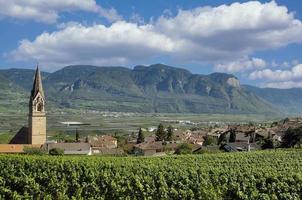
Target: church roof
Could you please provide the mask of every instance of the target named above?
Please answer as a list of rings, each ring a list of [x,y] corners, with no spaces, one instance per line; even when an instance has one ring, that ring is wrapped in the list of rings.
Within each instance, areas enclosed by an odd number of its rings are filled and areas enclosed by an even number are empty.
[[[27,127],[22,127],[17,133],[11,140],[9,143],[10,144],[28,144],[28,131],[29,131]]]
[[[35,73],[35,76],[33,86],[33,88],[31,92],[31,97],[33,97],[34,98],[40,91],[40,93],[42,96],[43,97],[44,97],[44,93],[42,85],[42,80],[40,71],[38,65]]]

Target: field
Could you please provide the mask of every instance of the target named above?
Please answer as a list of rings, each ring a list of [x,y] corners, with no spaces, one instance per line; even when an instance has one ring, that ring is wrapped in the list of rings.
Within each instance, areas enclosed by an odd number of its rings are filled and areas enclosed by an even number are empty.
[[[302,150],[292,150],[262,151],[247,153],[227,153],[181,156],[153,157],[64,157],[9,155],[0,155],[0,199],[118,199],[246,199],[302,199]]]

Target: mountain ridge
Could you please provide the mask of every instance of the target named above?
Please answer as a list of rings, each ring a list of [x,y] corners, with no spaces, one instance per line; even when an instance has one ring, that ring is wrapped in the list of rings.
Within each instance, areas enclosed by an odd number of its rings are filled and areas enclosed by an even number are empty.
[[[187,70],[161,64],[155,64],[150,66],[138,65],[132,69],[120,66],[108,67],[101,67],[89,65],[73,65],[67,66],[53,73],[43,72],[43,84],[47,99],[52,106],[56,106],[60,108],[66,108],[113,111],[132,112],[205,113],[241,113],[252,114],[257,113],[274,115],[273,114],[285,112],[284,107],[279,110],[280,103],[273,102],[268,96],[263,95],[260,88],[256,89],[251,86],[240,85],[238,78],[232,74],[218,73],[213,73],[208,75],[194,74]],[[10,69],[6,70],[0,70],[0,75],[5,76],[9,81],[15,85],[12,89],[21,94],[25,94],[31,89],[34,70],[22,69]],[[14,87],[21,87],[16,89]]]

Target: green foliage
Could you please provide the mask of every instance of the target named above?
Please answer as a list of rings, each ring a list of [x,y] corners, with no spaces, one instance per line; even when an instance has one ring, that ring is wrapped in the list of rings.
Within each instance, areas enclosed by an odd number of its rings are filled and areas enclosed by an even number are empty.
[[[197,127],[193,127],[189,129],[191,130],[189,131],[196,131],[200,129]]]
[[[214,145],[218,144],[217,143],[217,139],[214,137],[210,136],[206,136],[204,142],[203,141],[203,146]]]
[[[49,150],[49,155],[53,155],[60,156],[64,155],[64,150],[59,148],[53,148]]]
[[[289,128],[285,133],[285,134],[282,139],[282,146],[285,147],[301,147],[302,145],[302,127],[297,127],[299,128]]]
[[[194,154],[212,154],[221,153],[222,151],[218,149],[209,149],[205,147],[202,148],[194,152]]]
[[[264,149],[272,149],[278,147],[279,143],[272,138],[266,138],[262,140],[261,143],[261,148]]]
[[[172,125],[171,127],[170,125],[167,129],[167,134],[166,139],[167,141],[171,141],[173,139],[174,133]]]
[[[63,141],[66,143],[74,143],[75,141],[75,140],[71,138],[67,138]]]
[[[230,134],[229,142],[235,142],[236,140],[236,133],[233,129],[232,131],[231,129]]]
[[[176,156],[139,158],[129,157],[84,157],[68,156],[56,157],[44,156],[0,155],[0,199],[209,199],[236,199],[240,200],[259,199],[301,199],[302,171],[302,149],[290,150],[262,151],[246,153],[227,153]]]
[[[71,138],[70,138],[65,134],[61,132],[58,133],[53,136],[52,135],[52,139],[59,141],[72,140]]]
[[[124,145],[120,146],[126,154],[130,154],[128,155],[134,154],[134,144],[132,143],[125,143]]]
[[[227,134],[226,133],[222,133],[219,137],[218,140],[218,144],[221,144],[227,141],[227,137],[226,136]]]
[[[43,155],[47,154],[47,151],[41,148],[33,147],[26,147],[25,145],[24,149],[24,153],[30,155]]]
[[[78,142],[79,142],[79,137],[80,137],[78,129],[76,129],[76,137],[75,141]]]
[[[184,143],[182,144],[180,144],[177,149],[176,148],[175,154],[181,155],[182,154],[191,154],[192,152],[192,148],[190,144]]]
[[[159,141],[163,141],[166,137],[167,134],[165,130],[164,131],[164,127],[163,124],[159,124],[156,132],[156,140]]]
[[[145,138],[144,134],[141,128],[140,128],[138,133],[137,144],[144,142]]]
[[[274,148],[274,143],[272,139],[270,138],[266,138],[263,140],[263,144],[261,146],[262,149],[270,149]]]

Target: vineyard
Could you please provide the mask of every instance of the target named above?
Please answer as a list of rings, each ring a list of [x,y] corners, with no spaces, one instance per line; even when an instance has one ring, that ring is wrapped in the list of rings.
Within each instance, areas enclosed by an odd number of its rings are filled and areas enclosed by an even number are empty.
[[[302,150],[278,150],[276,151],[263,151],[248,153],[226,153],[183,156],[157,157],[68,157],[35,156],[15,155],[0,155],[0,199],[130,199],[229,199],[302,199]]]

